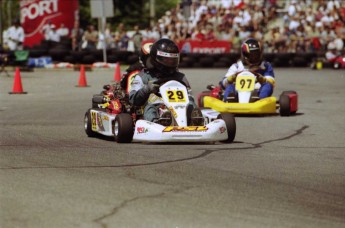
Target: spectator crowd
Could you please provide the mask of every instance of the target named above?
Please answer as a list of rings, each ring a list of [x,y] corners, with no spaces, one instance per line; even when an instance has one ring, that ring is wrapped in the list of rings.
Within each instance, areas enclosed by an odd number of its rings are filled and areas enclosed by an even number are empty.
[[[71,39],[73,50],[92,49],[102,49],[103,47],[122,50],[138,51],[143,41],[150,40],[157,40],[161,38],[170,38],[177,43],[188,40],[207,41],[214,41],[219,40],[228,41],[232,52],[238,52],[241,42],[248,37],[256,38],[263,44],[266,52],[272,52],[276,53],[289,52],[297,53],[302,52],[325,52],[330,49],[340,52],[344,51],[345,31],[345,1],[340,0],[233,0],[181,0],[177,7],[168,11],[152,26],[145,28],[141,28],[137,25],[131,28],[126,27],[123,23],[119,23],[115,29],[108,24],[104,27],[104,33],[99,32],[95,26],[90,24],[87,28],[81,29],[77,21],[70,32],[63,24],[57,26],[49,23],[42,29],[44,39],[53,42],[59,42],[62,37],[67,37]],[[13,44],[12,39],[16,34],[23,43],[21,30],[10,28],[3,35],[5,45],[11,49],[16,49]]]

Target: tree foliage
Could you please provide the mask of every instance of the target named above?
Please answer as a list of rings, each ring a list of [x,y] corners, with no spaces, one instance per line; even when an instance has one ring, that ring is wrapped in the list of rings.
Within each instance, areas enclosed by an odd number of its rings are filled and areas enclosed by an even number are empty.
[[[114,10],[114,17],[110,18],[107,18],[107,22],[112,25],[112,29],[115,29],[119,23],[124,23],[126,29],[132,29],[134,25],[139,25],[141,29],[149,27],[150,23],[150,0],[137,0],[133,1],[125,0],[113,0]],[[97,25],[97,20],[91,18],[90,0],[79,0],[80,8],[80,23],[82,27],[84,27],[91,22],[92,24]],[[164,15],[166,11],[176,7],[180,0],[155,0],[155,16],[154,21],[156,21]]]
[[[132,29],[134,25],[139,25],[142,30],[150,25],[150,0],[113,0],[114,10],[114,17],[110,18],[107,18],[107,22],[111,24],[113,30],[115,29],[119,23],[124,23],[127,30],[128,29]],[[20,0],[0,0],[0,18],[3,29],[10,26],[12,21],[20,17],[20,13],[19,4]],[[79,11],[80,23],[81,27],[85,28],[89,23],[93,24],[97,26],[98,20],[91,17],[90,0],[79,0]],[[156,21],[164,15],[166,11],[176,7],[180,0],[154,0],[155,12],[155,18],[152,19]]]

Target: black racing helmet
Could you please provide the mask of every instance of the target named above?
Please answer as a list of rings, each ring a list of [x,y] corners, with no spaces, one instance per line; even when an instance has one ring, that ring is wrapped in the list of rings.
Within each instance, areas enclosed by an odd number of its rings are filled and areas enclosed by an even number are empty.
[[[260,65],[262,61],[263,52],[259,41],[255,39],[251,38],[249,38],[242,43],[241,50],[241,58],[245,65]]]
[[[150,55],[150,50],[153,44],[152,42],[148,42],[148,43],[143,44],[141,47],[139,54],[139,61],[146,69],[147,65],[147,61]]]
[[[152,64],[154,68],[155,68],[163,74],[172,74],[176,72],[179,64],[180,58],[180,54],[178,46],[171,40],[166,38],[162,38],[157,41],[152,45],[150,53],[151,64]]]

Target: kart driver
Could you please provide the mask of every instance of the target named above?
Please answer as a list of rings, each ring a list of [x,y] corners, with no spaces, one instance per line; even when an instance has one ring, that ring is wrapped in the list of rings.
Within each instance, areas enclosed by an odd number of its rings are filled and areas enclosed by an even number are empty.
[[[101,104],[102,102],[101,107],[106,108],[110,105],[109,101],[113,99],[114,99],[114,95],[119,93],[120,92],[120,97],[121,100],[124,96],[129,94],[131,81],[141,70],[145,70],[147,66],[147,60],[149,56],[151,46],[152,46],[153,43],[151,42],[143,44],[139,53],[139,61],[131,65],[126,69],[126,73],[123,74],[119,84],[117,83],[111,85],[109,84],[104,85],[103,88],[104,89],[100,94],[104,96],[101,96],[99,101]]]
[[[147,62],[150,52],[150,50],[153,44],[152,42],[149,42],[142,45],[139,54],[139,62],[135,63],[131,65],[126,69],[126,73],[122,76],[120,83],[122,88],[125,89],[127,94],[130,92],[131,88],[130,89],[131,81],[132,80],[133,80],[135,75],[139,73],[142,69],[143,70],[147,68]]]
[[[222,89],[225,90],[223,100],[226,101],[228,97],[231,93],[235,94],[235,87],[234,83],[236,79],[236,75],[242,71],[246,69],[251,71],[257,75],[257,81],[261,84],[260,88],[258,92],[259,99],[268,97],[272,95],[275,83],[274,72],[272,66],[269,62],[263,61],[263,52],[262,47],[259,41],[253,38],[249,38],[242,43],[241,48],[241,59],[235,63],[230,66],[222,81],[219,83]]]
[[[191,91],[190,85],[184,74],[178,71],[178,67],[180,58],[180,54],[178,46],[170,39],[162,38],[153,43],[150,51],[150,55],[147,61],[147,69],[143,70],[138,74],[135,77],[131,82],[131,90],[129,94],[129,102],[135,106],[141,106],[145,105],[143,119],[153,122],[161,123],[159,118],[166,119],[170,119],[169,123],[164,125],[170,125],[172,120],[170,111],[164,112],[163,116],[160,115],[160,108],[162,103],[161,98],[156,95],[159,90],[160,85],[156,84],[157,80],[162,79],[167,79],[176,80],[184,82],[187,87],[189,99],[190,101],[187,115],[189,116],[188,125],[200,126],[203,125],[203,121],[201,110],[195,105],[194,99],[190,93]]]

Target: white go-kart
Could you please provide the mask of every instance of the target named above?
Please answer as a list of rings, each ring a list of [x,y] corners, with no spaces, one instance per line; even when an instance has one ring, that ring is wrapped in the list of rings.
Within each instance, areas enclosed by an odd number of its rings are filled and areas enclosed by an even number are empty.
[[[86,112],[84,122],[85,130],[88,136],[94,136],[97,134],[114,137],[115,141],[119,143],[142,142],[201,142],[214,142],[218,141],[228,143],[233,142],[236,134],[236,122],[233,114],[229,113],[222,113],[209,109],[201,109],[202,117],[196,117],[204,119],[196,126],[191,126],[191,113],[188,109],[189,99],[187,89],[183,82],[176,80],[170,80],[160,84],[159,93],[150,96],[157,96],[156,99],[160,99],[161,103],[160,113],[162,114],[162,121],[152,122],[145,120],[139,115],[126,111],[116,114],[110,113],[98,108],[91,108]],[[164,122],[166,112],[170,112],[169,119]]]

